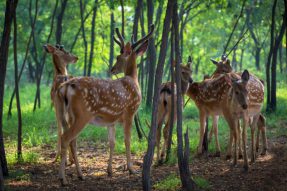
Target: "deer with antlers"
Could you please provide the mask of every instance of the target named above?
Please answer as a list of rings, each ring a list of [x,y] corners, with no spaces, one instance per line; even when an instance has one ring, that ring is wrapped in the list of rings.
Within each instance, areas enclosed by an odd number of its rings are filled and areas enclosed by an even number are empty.
[[[74,78],[61,85],[58,90],[58,95],[64,105],[65,118],[69,124],[70,128],[64,131],[61,138],[61,161],[59,170],[61,183],[64,185],[68,183],[65,176],[65,164],[67,148],[70,143],[71,149],[79,178],[83,179],[82,172],[77,158],[76,147],[76,137],[85,126],[87,123],[91,123],[101,125],[108,126],[110,153],[107,170],[109,175],[112,175],[112,161],[115,142],[115,124],[119,123],[123,124],[124,136],[124,140],[126,148],[127,168],[130,173],[134,173],[131,160],[130,145],[132,122],[135,114],[141,102],[141,93],[138,81],[136,58],[144,54],[148,46],[148,41],[154,30],[154,25],[151,25],[150,31],[146,36],[134,43],[124,43],[124,39],[117,28],[116,33],[118,34],[119,40],[114,37],[115,42],[120,46],[121,50],[118,56],[115,64],[111,70],[112,75],[113,74],[124,72],[124,77],[116,80],[104,79],[97,79],[89,77],[84,77]]]
[[[160,90],[160,95],[158,108],[157,119],[156,143],[157,153],[157,160],[159,164],[162,163],[166,153],[166,149],[168,144],[168,140],[170,128],[172,108],[172,86],[173,86],[175,90],[175,84],[171,82],[166,82],[161,85]],[[191,73],[192,73],[191,67],[192,61],[191,57],[189,57],[187,65],[183,65],[183,64],[180,65],[181,73],[181,85],[182,95],[180,96],[184,96],[184,95],[188,89],[189,85],[189,83],[192,83]],[[163,130],[164,143],[160,155],[160,148],[161,132],[162,124],[165,123]],[[174,99],[174,108],[176,108],[176,95],[175,94]],[[176,119],[176,112],[174,112],[174,122]]]
[[[257,153],[259,150],[259,143],[260,133],[262,137],[262,142],[263,148],[261,154],[261,155],[265,155],[267,150],[266,126],[266,120],[262,113],[260,115],[257,124],[258,130],[257,128],[256,148]],[[228,59],[226,55],[223,54],[220,61],[216,61],[212,59],[210,60],[216,65],[216,69],[215,71],[210,78],[213,79],[223,74],[230,73],[232,72],[232,68],[230,64],[230,60]],[[213,124],[211,129],[209,133],[209,142],[211,141],[213,133],[215,136],[215,138],[217,150],[220,150],[220,148],[218,140],[218,120],[219,116],[212,116],[213,120]],[[243,157],[242,153],[241,140],[239,137],[238,141],[239,145],[239,159]],[[240,135],[241,133],[240,124],[238,124],[238,131]],[[227,154],[227,159],[231,158],[231,156]],[[243,73],[238,72],[236,74],[240,75]],[[263,80],[260,79],[260,80],[263,84]],[[218,153],[217,151],[216,155],[217,157]]]
[[[56,116],[58,129],[58,136],[57,151],[56,156],[54,160],[54,162],[59,158],[60,154],[61,145],[60,143],[62,131],[62,128],[68,128],[68,125],[62,117],[61,113],[63,113],[63,109],[62,104],[56,95],[56,92],[59,86],[64,82],[71,78],[72,77],[68,75],[67,69],[67,65],[71,63],[76,63],[78,59],[78,57],[65,50],[63,45],[56,44],[58,45],[55,46],[49,45],[51,44],[47,44],[43,46],[43,47],[46,52],[52,55],[52,59],[54,72],[53,83],[50,93],[50,94],[53,106],[54,104]],[[71,163],[73,163],[72,156],[70,155],[69,159]]]
[[[243,146],[244,168],[248,169],[246,149],[246,125],[249,124],[249,119],[252,119],[251,128],[252,147],[251,151],[252,155],[251,160],[255,162],[254,147],[253,149],[254,141],[254,130],[260,114],[260,110],[263,104],[264,92],[264,87],[260,80],[252,75],[250,77],[248,71],[243,72],[241,78],[238,74],[232,73],[223,74],[216,78],[212,79],[207,79],[200,83],[193,83],[191,84],[187,93],[195,102],[199,110],[200,118],[200,140],[198,148],[198,152],[202,153],[202,144],[205,127],[205,120],[208,115],[216,116],[223,115],[230,127],[230,143],[228,148],[227,155],[231,155],[231,147],[233,139],[234,141],[234,164],[237,165],[237,151],[238,129],[237,127],[239,119],[243,118],[243,135],[242,133]]]

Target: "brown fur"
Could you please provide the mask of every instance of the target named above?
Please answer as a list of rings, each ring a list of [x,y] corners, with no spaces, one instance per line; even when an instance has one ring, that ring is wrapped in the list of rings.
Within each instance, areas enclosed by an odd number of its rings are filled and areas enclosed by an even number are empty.
[[[72,151],[79,179],[83,179],[82,172],[77,158],[76,147],[76,138],[87,123],[91,123],[101,125],[108,126],[109,133],[110,155],[107,172],[110,176],[112,173],[112,160],[115,143],[115,123],[119,123],[123,124],[124,136],[126,149],[127,163],[127,167],[131,174],[134,172],[131,161],[130,145],[131,131],[133,119],[141,101],[141,93],[138,81],[136,57],[141,55],[147,50],[148,40],[146,40],[139,45],[138,44],[139,49],[133,49],[129,42],[125,45],[121,44],[121,54],[117,57],[117,61],[112,69],[112,73],[120,72],[124,72],[124,77],[116,80],[95,79],[90,77],[75,78],[61,85],[58,91],[59,98],[65,103],[64,110],[65,117],[71,127],[63,133],[61,140],[61,162],[59,171],[60,173],[60,178],[63,185],[67,184],[67,181],[65,177],[65,164],[67,148],[69,144],[72,146]],[[153,30],[147,35],[150,36]]]

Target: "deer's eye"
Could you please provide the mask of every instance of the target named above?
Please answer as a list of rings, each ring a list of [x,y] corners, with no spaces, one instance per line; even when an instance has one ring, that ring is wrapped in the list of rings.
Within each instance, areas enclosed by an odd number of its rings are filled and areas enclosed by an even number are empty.
[[[239,93],[238,91],[235,92],[237,96]]]

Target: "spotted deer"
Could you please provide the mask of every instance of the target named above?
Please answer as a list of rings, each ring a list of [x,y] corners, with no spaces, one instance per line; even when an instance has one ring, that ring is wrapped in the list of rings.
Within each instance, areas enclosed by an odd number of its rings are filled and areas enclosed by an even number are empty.
[[[264,87],[260,80],[251,74],[249,81],[249,75],[248,71],[243,72],[241,77],[237,74],[233,73],[223,74],[216,78],[205,80],[199,83],[194,82],[190,86],[187,93],[195,102],[199,110],[200,118],[200,140],[198,150],[200,153],[202,150],[202,144],[205,127],[205,120],[208,115],[216,116],[223,115],[230,127],[230,143],[228,148],[227,155],[231,155],[231,147],[233,139],[234,141],[234,160],[233,164],[237,165],[237,151],[238,129],[237,127],[239,119],[243,118],[243,132],[242,136],[243,144],[244,169],[248,169],[246,150],[246,125],[249,124],[249,118],[252,119],[251,128],[251,133],[252,147],[251,151],[252,155],[251,160],[255,162],[254,147],[254,128],[258,120],[263,103],[264,93]]]
[[[168,144],[168,140],[170,128],[171,119],[172,101],[172,86],[174,86],[174,90],[176,90],[175,85],[175,84],[171,82],[167,82],[160,85],[160,95],[158,108],[157,119],[156,143],[157,153],[157,160],[159,164],[162,163],[166,153],[166,149]],[[191,57],[189,57],[187,65],[183,65],[183,64],[180,65],[181,73],[181,85],[182,95],[180,96],[184,96],[189,86],[189,83],[192,83],[191,72],[192,74],[191,66],[192,62]],[[163,130],[164,143],[160,155],[160,149],[161,131],[163,122],[165,124]],[[177,95],[175,93],[174,100],[174,108],[176,108],[176,97]],[[176,119],[176,112],[174,112],[174,122]]]
[[[257,124],[258,130],[257,128],[256,148],[257,153],[259,150],[259,141],[260,133],[262,136],[262,142],[263,148],[261,154],[261,155],[265,155],[267,150],[266,125],[265,118],[261,113]],[[216,69],[215,71],[210,78],[215,78],[223,74],[230,73],[232,72],[232,68],[229,59],[225,56],[227,55],[222,55],[221,59],[220,61],[216,61],[212,59],[210,60],[216,65]],[[212,138],[212,134],[214,134],[216,143],[217,151],[219,147],[219,151],[221,149],[220,148],[218,140],[218,120],[219,116],[212,116],[213,120],[213,124],[211,129],[209,133],[209,142],[210,142]],[[243,157],[242,153],[241,140],[239,137],[239,159]],[[241,135],[241,131],[239,123],[238,125],[238,131]],[[241,75],[243,73],[237,72],[238,75]],[[227,159],[231,157],[230,155],[227,155]],[[260,81],[263,83],[262,79]]]
[[[78,57],[70,53],[65,50],[63,45],[58,45],[54,46],[49,44],[47,44],[43,46],[43,47],[47,53],[51,54],[52,58],[53,67],[54,73],[53,80],[53,84],[50,92],[50,96],[53,104],[55,108],[56,118],[57,119],[58,135],[57,152],[55,157],[54,162],[59,158],[60,154],[60,150],[61,146],[60,141],[61,140],[62,128],[67,128],[68,126],[61,116],[62,116],[63,110],[62,103],[59,103],[60,100],[57,98],[56,93],[57,90],[60,85],[61,84],[71,78],[72,77],[68,75],[67,69],[67,65],[71,63],[73,64],[77,62],[78,58]],[[69,159],[72,164],[73,160],[72,162],[72,156],[70,156]]]
[[[120,55],[117,56],[115,65],[111,68],[111,73],[114,74],[124,71],[124,77],[115,80],[107,79],[97,79],[90,77],[80,77],[74,78],[62,84],[58,90],[58,95],[62,101],[63,99],[65,117],[70,127],[62,133],[61,142],[61,161],[59,171],[60,180],[63,185],[68,184],[65,175],[65,164],[67,148],[70,143],[72,147],[72,152],[79,179],[83,179],[82,172],[77,158],[76,147],[76,138],[87,123],[91,123],[99,125],[108,126],[109,144],[110,152],[107,171],[109,175],[112,175],[112,161],[115,142],[115,124],[119,123],[123,124],[124,136],[124,140],[126,149],[127,167],[130,173],[134,173],[134,171],[131,160],[130,146],[131,130],[134,116],[137,111],[142,99],[138,79],[136,58],[143,55],[147,48],[149,39],[151,37],[154,30],[154,25],[151,25],[151,30],[146,36],[136,42],[131,42],[125,43],[123,38],[118,29],[116,29],[116,33],[118,34],[119,40],[114,37],[115,42],[121,47]]]

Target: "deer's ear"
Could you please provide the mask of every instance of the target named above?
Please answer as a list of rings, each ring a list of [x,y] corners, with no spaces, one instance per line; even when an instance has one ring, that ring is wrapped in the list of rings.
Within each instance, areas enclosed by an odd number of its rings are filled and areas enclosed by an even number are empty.
[[[213,64],[217,65],[219,63],[213,59],[209,59],[211,60]]]
[[[146,40],[136,51],[136,55],[138,56],[142,56],[146,51],[148,47],[148,40]]]
[[[129,42],[124,46],[123,53],[126,55],[130,55],[130,54],[132,50],[131,44]]]
[[[52,46],[48,44],[44,45],[43,47],[47,53],[53,53],[55,51],[55,47]]]
[[[230,64],[230,60],[228,58],[225,63],[226,64],[230,66],[232,66]]]
[[[247,83],[250,77],[250,75],[248,71],[249,70],[244,70],[244,71],[241,76],[241,78],[243,82]]]

